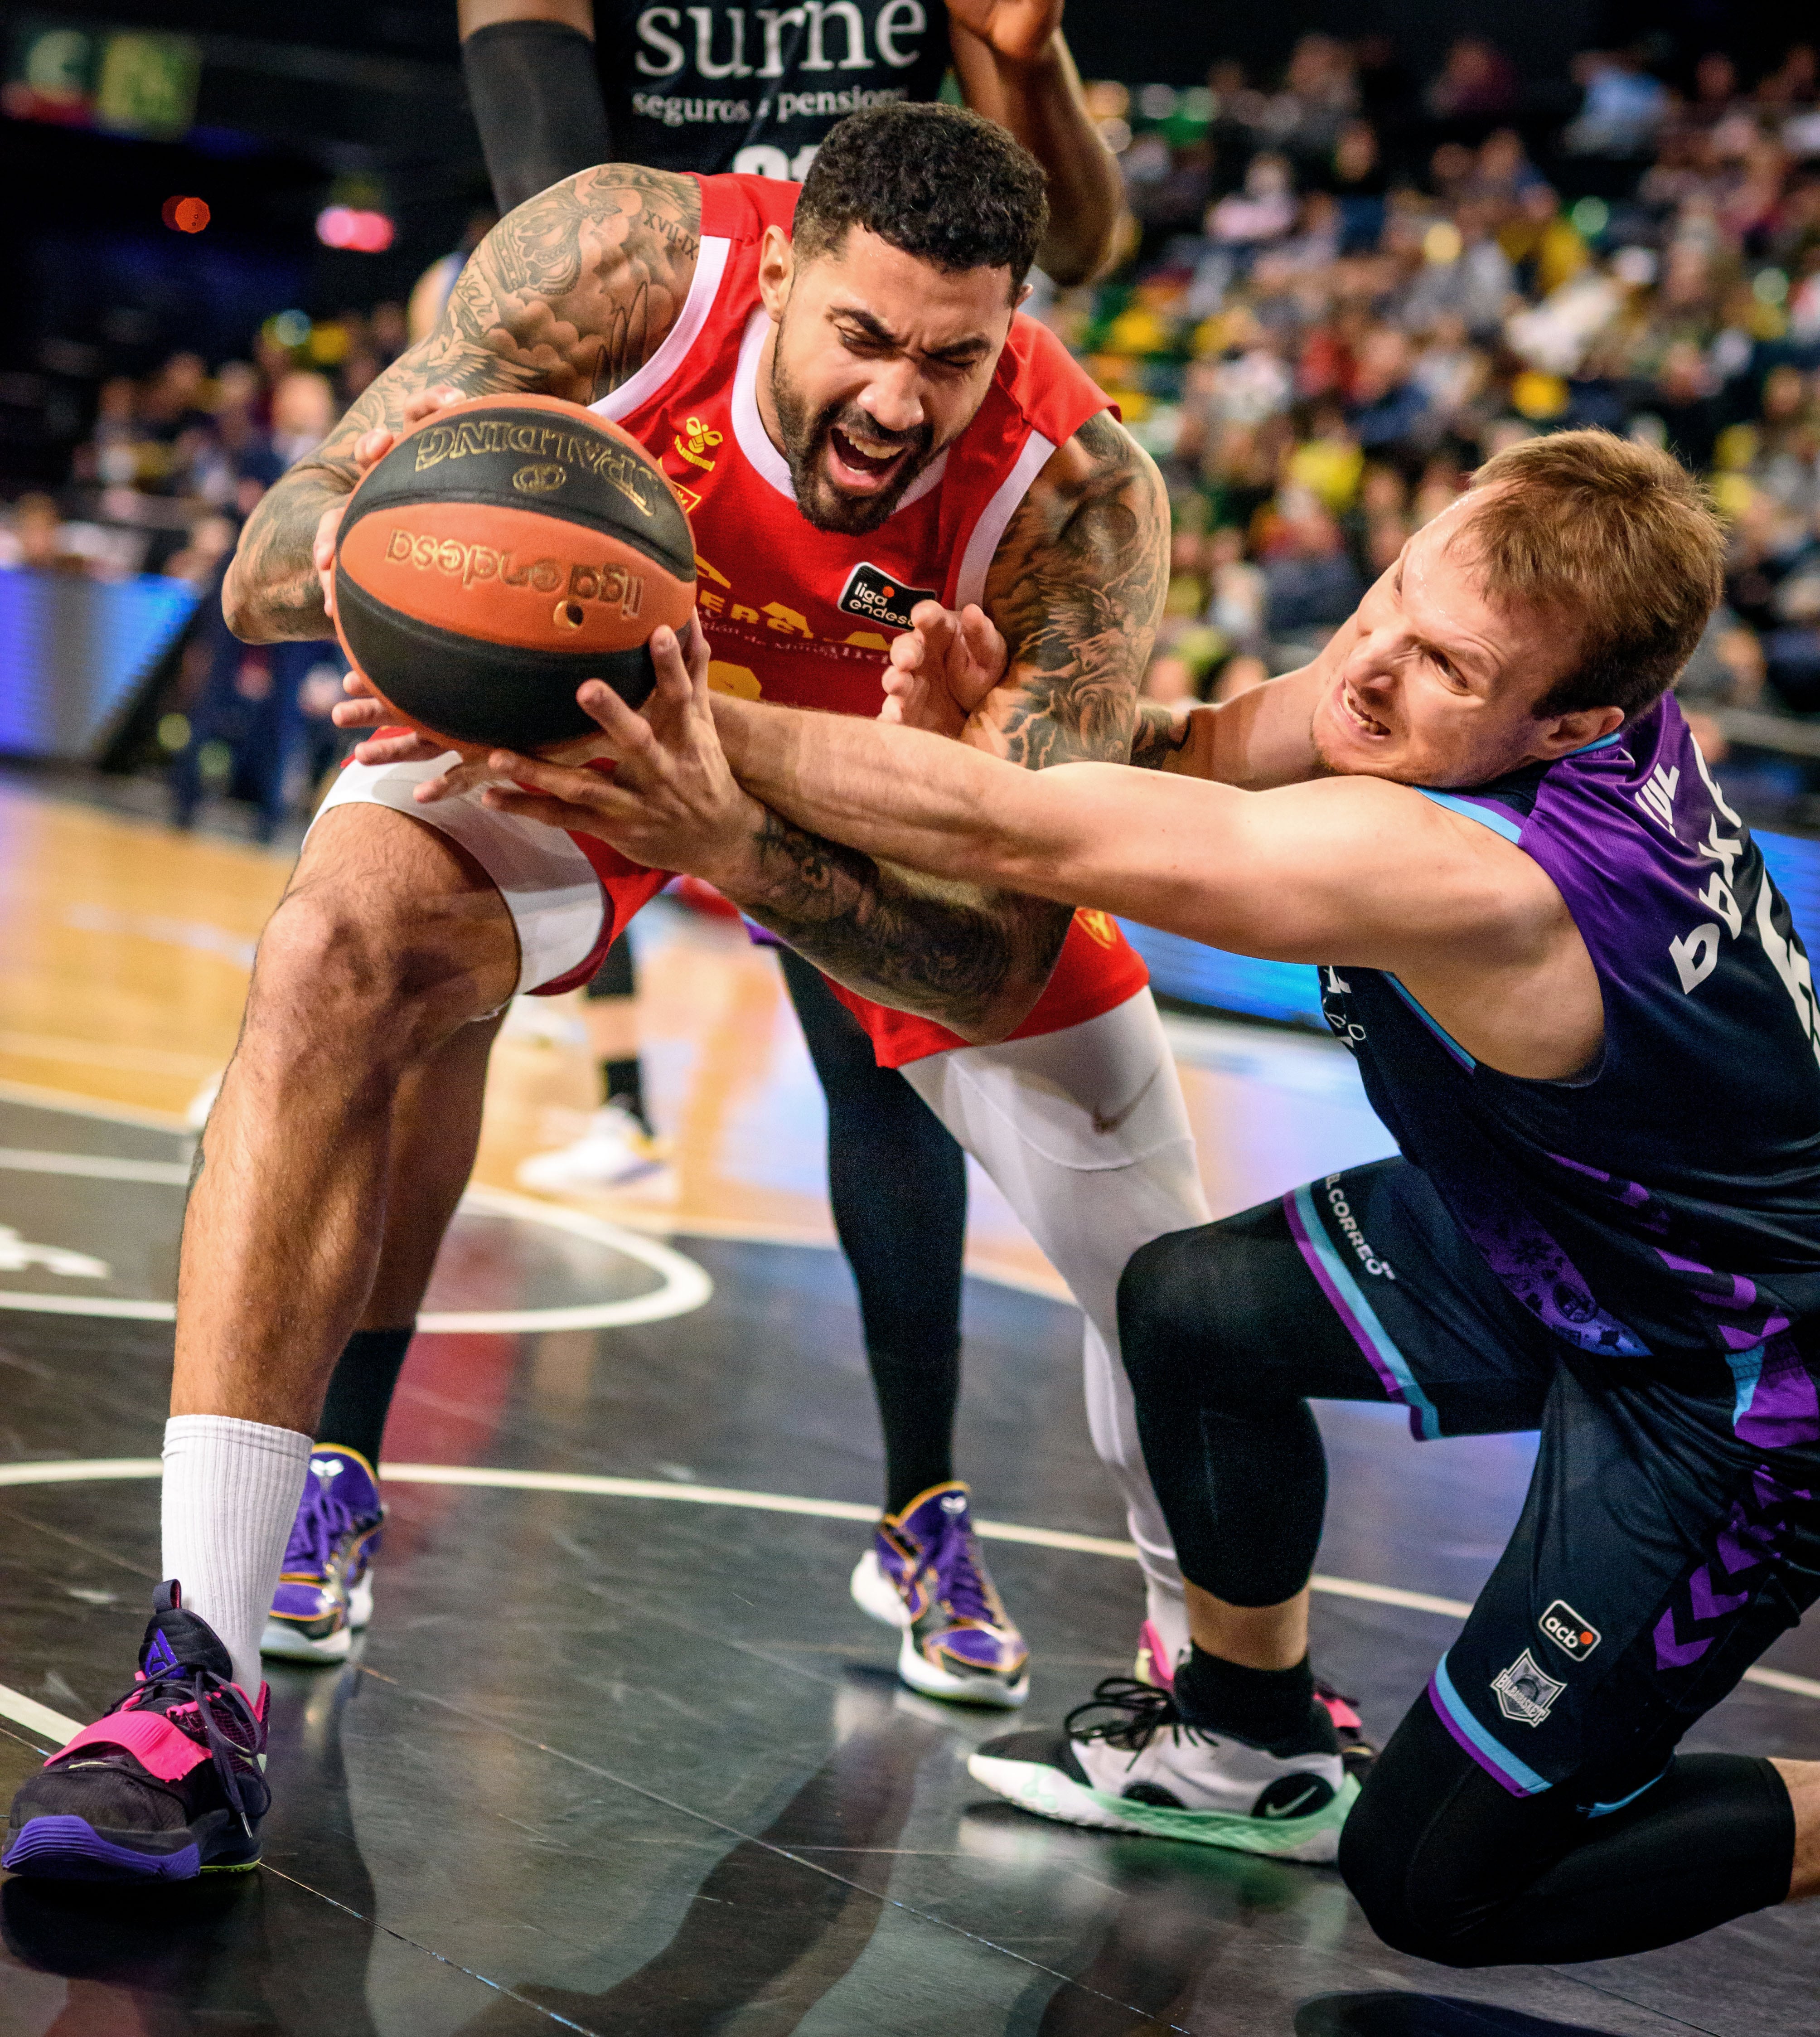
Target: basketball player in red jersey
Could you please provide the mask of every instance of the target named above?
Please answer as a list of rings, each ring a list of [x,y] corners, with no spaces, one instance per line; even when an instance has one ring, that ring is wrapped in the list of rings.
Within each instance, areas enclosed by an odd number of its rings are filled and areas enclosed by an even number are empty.
[[[465,271],[440,327],[367,391],[335,436],[273,490],[244,534],[225,595],[230,622],[247,637],[320,636],[326,618],[315,554],[361,469],[433,393],[543,391],[614,413],[686,481],[724,684],[780,701],[872,713],[905,597],[979,603],[1009,644],[1010,665],[987,711],[1002,754],[1025,765],[1127,756],[1167,567],[1167,512],[1157,475],[1051,334],[1013,316],[1045,211],[1040,172],[1002,129],[955,108],[895,106],[856,117],[829,137],[795,207],[787,187],[607,167],[556,187],[501,223]],[[515,991],[586,980],[606,943],[663,881],[599,844],[499,815],[476,796],[425,804],[414,796],[441,768],[413,738],[395,739],[344,775],[262,939],[240,1042],[204,1137],[183,1237],[172,1415],[165,1442],[164,1576],[133,1691],[22,1792],[20,1811],[48,1822],[34,1871],[164,1880],[254,1859],[266,1801],[258,1644],[310,1457],[310,1430],[334,1358],[360,1321],[410,1320],[470,1162],[496,1015]],[[1179,1580],[1137,1446],[1128,1389],[1111,1355],[1118,1275],[1141,1244],[1205,1219],[1184,1109],[1141,968],[1109,923],[1014,894],[924,881],[783,826],[742,905],[839,980],[872,1037],[999,1181],[1083,1303],[1095,1442],[1124,1489],[1149,1577],[1151,1617],[1183,1629]],[[862,1596],[906,1630],[901,1668],[919,1687],[975,1702],[1021,1702],[1025,1653],[984,1572],[958,1488],[884,1525],[862,1567]]]

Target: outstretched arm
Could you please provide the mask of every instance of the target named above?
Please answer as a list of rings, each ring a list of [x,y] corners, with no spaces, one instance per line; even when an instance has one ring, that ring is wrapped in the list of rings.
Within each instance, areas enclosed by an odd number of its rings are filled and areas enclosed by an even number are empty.
[[[1068,285],[1089,280],[1105,266],[1112,252],[1123,205],[1123,187],[1116,163],[1086,109],[1078,74],[1062,32],[1060,0],[949,0],[950,43],[957,74],[969,105],[1009,129],[1043,165],[1048,186],[1051,225],[1037,259],[1056,282]]]
[[[1281,960],[1333,962],[1393,970],[1425,1008],[1475,1056],[1511,1075],[1548,1080],[1577,1072],[1598,1050],[1603,1022],[1598,979],[1558,890],[1523,852],[1402,785],[1364,777],[1323,779],[1263,792],[1093,763],[1031,774],[938,735],[710,696],[701,641],[686,673],[672,637],[653,638],[659,682],[642,716],[597,683],[579,696],[601,725],[617,766],[611,775],[496,755],[489,766],[516,782],[487,791],[488,803],[562,828],[600,835],[640,862],[692,870],[744,899],[778,884],[772,859],[785,855],[799,924],[811,924],[825,901],[844,916],[840,886],[855,884],[875,913],[916,898],[941,908],[943,889],[980,883],[1112,910],[1221,947]],[[931,1001],[988,997],[977,977],[944,984],[929,969],[923,986]],[[757,805],[734,773],[784,785],[781,815]],[[928,873],[919,892],[907,871]]]
[[[1052,455],[1009,524],[986,576],[984,614],[1003,642],[1003,677],[967,718],[952,721],[969,743],[1034,772],[1068,761],[1125,759],[1135,723],[1138,690],[1167,585],[1168,507],[1157,470],[1115,420],[1101,413]],[[998,1037],[1018,1023],[1042,991],[1066,936],[1071,909],[957,871],[942,886],[838,849],[815,833],[773,820],[766,824],[761,891],[756,867],[733,894],[750,913],[831,973],[887,1004],[927,1013],[972,1037]],[[755,759],[748,790],[776,807],[779,792]],[[965,978],[965,1002],[955,1003],[951,990]]]
[[[438,327],[372,383],[319,448],[293,467],[262,500],[244,530],[223,595],[226,617],[235,633],[252,642],[317,639],[330,633],[312,550],[324,516],[339,510],[359,478],[355,449],[373,434],[397,434],[432,391],[449,391],[462,396],[536,391],[587,404],[613,390],[643,365],[674,320],[693,275],[700,225],[699,187],[694,180],[623,164],[588,170],[543,192],[501,220],[464,268]]]

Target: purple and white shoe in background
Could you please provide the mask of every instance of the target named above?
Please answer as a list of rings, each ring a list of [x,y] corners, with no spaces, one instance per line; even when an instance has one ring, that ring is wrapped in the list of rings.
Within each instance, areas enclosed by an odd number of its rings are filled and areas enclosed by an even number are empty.
[[[881,1517],[871,1546],[856,1565],[850,1583],[853,1599],[871,1617],[903,1631],[897,1672],[903,1682],[918,1692],[954,1702],[1000,1708],[1021,1706],[1029,1694],[1028,1651],[1020,1631],[1010,1621],[980,1554],[970,1520],[969,1488],[961,1481],[950,1481],[922,1493],[897,1515]]]
[[[293,1661],[331,1664],[348,1659],[354,1633],[367,1627],[372,1611],[372,1564],[379,1547],[383,1513],[372,1468],[359,1451],[324,1443],[314,1449],[272,1605],[261,1640],[262,1654]]]
[[[14,1799],[0,1865],[17,1875],[67,1880],[143,1883],[194,1880],[199,1875],[251,1869],[259,1861],[259,1827],[270,1798],[264,1774],[268,1693],[263,1684],[255,1702],[233,1681],[228,1653],[208,1623],[183,1607],[176,1582],[158,1585],[133,1687],[100,1718],[82,1730],[21,1786]]]

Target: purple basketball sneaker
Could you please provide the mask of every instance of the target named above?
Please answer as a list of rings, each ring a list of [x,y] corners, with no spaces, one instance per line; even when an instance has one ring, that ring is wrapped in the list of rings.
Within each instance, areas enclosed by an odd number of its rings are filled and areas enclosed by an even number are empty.
[[[0,1865],[18,1875],[69,1880],[139,1883],[192,1880],[201,1874],[251,1869],[259,1859],[259,1829],[270,1798],[263,1774],[268,1694],[262,1685],[255,1704],[233,1680],[228,1653],[207,1622],[183,1608],[176,1582],[158,1585],[134,1686],[104,1716],[85,1729],[21,1786],[15,1797]]]
[[[904,1631],[897,1672],[906,1684],[924,1695],[976,1705],[1011,1709],[1023,1704],[1028,1694],[1027,1650],[1021,1635],[1008,1618],[983,1560],[970,1521],[969,1488],[953,1480],[928,1489],[897,1515],[881,1517],[872,1544],[851,1574],[853,1599],[872,1617]]]
[[[372,1566],[379,1546],[383,1512],[372,1469],[361,1453],[340,1445],[318,1445],[313,1451],[274,1600],[260,1644],[265,1656],[324,1664],[346,1660],[354,1633],[369,1623],[372,1605]]]

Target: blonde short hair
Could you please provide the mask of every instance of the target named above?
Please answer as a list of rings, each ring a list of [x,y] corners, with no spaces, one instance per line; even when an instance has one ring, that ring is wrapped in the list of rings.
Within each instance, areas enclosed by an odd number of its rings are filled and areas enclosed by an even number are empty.
[[[1629,720],[1647,710],[1668,690],[1695,647],[1721,594],[1725,535],[1700,482],[1667,452],[1601,431],[1580,429],[1525,440],[1497,454],[1473,477],[1476,494],[1459,534],[1476,551],[1490,600],[1554,616],[1578,637],[1573,666],[1535,704],[1538,716],[1616,705]]]

